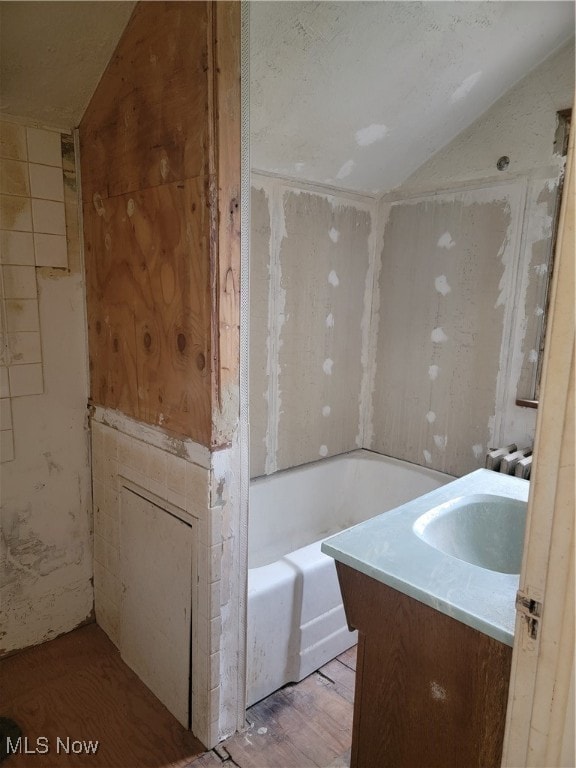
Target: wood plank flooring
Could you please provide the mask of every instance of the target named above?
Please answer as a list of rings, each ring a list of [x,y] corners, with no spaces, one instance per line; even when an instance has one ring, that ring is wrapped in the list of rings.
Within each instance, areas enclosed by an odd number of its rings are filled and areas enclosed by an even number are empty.
[[[1,765],[10,768],[85,768],[262,768],[347,768],[350,754],[356,649],[349,650],[298,684],[288,685],[247,710],[247,728],[208,752],[190,732],[186,731],[122,661],[117,650],[98,626],[92,624],[49,642],[0,661],[0,716],[13,718],[21,727],[31,750],[39,736],[48,737],[50,750],[47,754],[18,754],[10,757]],[[96,754],[66,754],[64,750],[56,751],[57,737],[100,742]]]

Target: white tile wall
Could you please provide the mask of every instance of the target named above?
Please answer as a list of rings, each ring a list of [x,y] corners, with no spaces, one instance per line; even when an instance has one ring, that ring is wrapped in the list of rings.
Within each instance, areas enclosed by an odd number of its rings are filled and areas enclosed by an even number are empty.
[[[64,189],[63,174],[60,168],[49,166],[30,163],[28,167],[29,173],[29,192],[31,197],[55,201],[64,201]]]
[[[38,395],[43,394],[43,375],[42,366],[39,362],[35,364],[10,365],[9,369],[10,397],[16,397]]]
[[[60,139],[60,134],[56,132],[41,129],[31,128],[26,129],[27,138],[28,160],[31,163],[37,163],[55,166],[62,167],[62,159]]]
[[[2,231],[0,234],[0,263],[6,264],[23,265],[34,265],[35,261],[34,244],[32,232],[22,232]]]
[[[196,587],[192,609],[193,658],[192,693],[193,732],[205,743],[217,742],[220,701],[220,642],[221,628],[220,605],[220,568],[222,553],[221,528],[221,510],[208,507],[210,470],[107,426],[92,419],[92,458],[94,525],[94,572],[95,606],[97,621],[121,651],[120,620],[122,587],[121,580],[122,545],[119,536],[121,509],[119,490],[126,481],[134,483],[157,498],[157,503],[166,502],[193,516],[196,531],[194,560],[197,572],[193,582]]]
[[[43,393],[42,352],[36,278],[36,268],[46,267],[68,269],[68,264],[62,159],[62,138],[59,132],[22,126],[2,121],[0,130],[0,335],[0,360],[0,393],[4,398],[35,395]],[[14,441],[3,436],[2,461],[13,454]]]

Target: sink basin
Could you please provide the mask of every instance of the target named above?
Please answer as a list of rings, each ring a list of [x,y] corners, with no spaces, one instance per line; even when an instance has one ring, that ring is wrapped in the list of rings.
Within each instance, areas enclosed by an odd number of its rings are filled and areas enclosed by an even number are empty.
[[[424,542],[443,553],[488,570],[509,574],[520,574],[527,504],[520,500],[492,494],[472,494],[452,499],[431,509],[418,517],[413,524],[413,530]]]

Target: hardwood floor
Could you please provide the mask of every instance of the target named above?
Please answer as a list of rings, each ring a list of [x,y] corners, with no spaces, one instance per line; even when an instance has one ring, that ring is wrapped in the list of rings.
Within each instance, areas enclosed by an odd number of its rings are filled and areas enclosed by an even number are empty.
[[[248,728],[207,752],[190,732],[186,731],[122,661],[117,650],[98,626],[92,624],[51,641],[0,661],[0,716],[14,719],[21,727],[29,749],[44,749],[44,741],[35,741],[46,736],[50,750],[45,753],[13,754],[2,764],[9,768],[85,768],[253,768],[343,768],[348,765],[351,741],[355,658],[355,648],[346,652],[300,683],[286,686],[247,710]],[[96,754],[66,754],[65,747],[72,748],[72,741],[99,741]]]

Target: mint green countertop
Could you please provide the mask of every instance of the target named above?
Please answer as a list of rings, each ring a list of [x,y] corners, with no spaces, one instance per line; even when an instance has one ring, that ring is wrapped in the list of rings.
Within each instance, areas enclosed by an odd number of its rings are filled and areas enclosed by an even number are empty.
[[[424,513],[453,500],[481,494],[488,494],[528,502],[529,481],[480,469],[392,510],[359,524],[325,540],[321,551],[337,560],[509,646],[513,646],[515,617],[515,600],[519,582],[519,574],[494,571],[442,552],[424,540],[415,532],[414,524]]]

